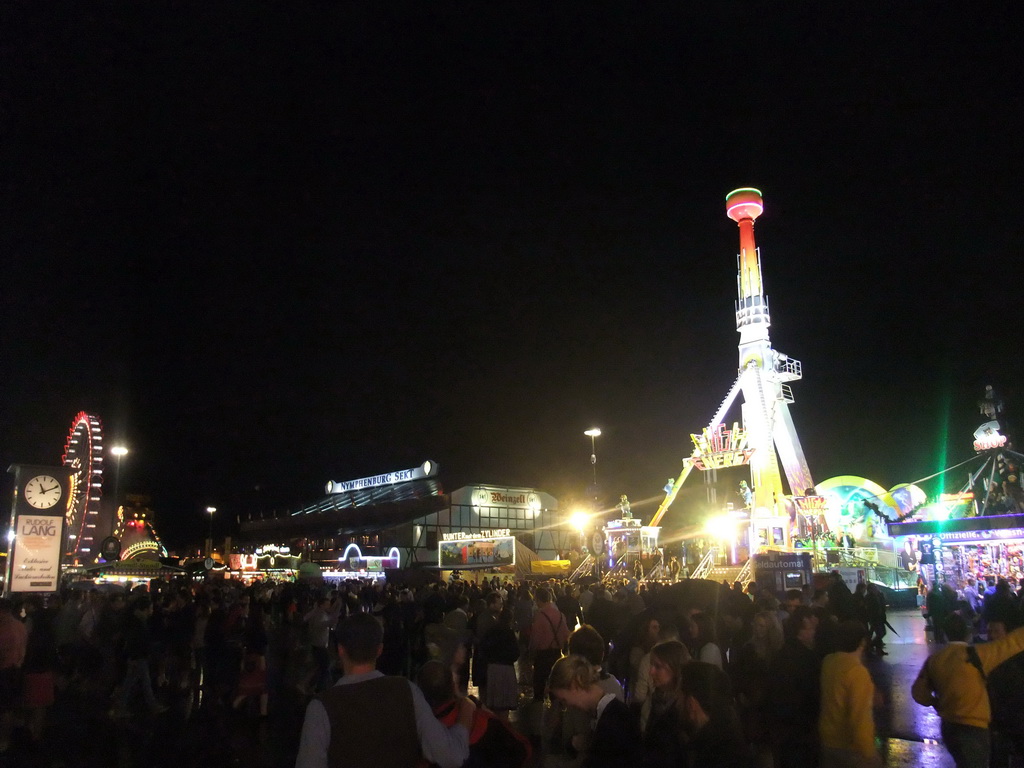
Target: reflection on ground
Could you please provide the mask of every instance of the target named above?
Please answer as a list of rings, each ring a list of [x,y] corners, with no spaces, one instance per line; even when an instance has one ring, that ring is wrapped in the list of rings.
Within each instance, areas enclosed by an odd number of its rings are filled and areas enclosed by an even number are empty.
[[[889,620],[895,630],[885,637],[888,655],[880,659],[869,659],[867,663],[877,688],[883,693],[884,705],[877,713],[877,729],[888,766],[925,766],[929,768],[953,768],[953,761],[941,743],[939,719],[934,709],[922,707],[914,702],[910,694],[910,688],[926,658],[936,647],[925,630],[925,622],[917,610],[890,612]]]

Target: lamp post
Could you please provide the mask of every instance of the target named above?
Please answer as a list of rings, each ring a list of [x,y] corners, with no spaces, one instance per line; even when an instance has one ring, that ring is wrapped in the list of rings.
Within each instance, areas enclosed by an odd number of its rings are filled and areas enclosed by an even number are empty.
[[[596,437],[602,435],[601,428],[594,427],[585,431],[583,435],[590,436],[592,443],[592,452],[590,458],[593,469],[593,482],[594,496],[596,497],[597,493],[596,456]]]
[[[115,471],[114,494],[114,499],[115,505],[119,505],[119,483],[121,458],[129,453],[128,448],[122,445],[116,445],[111,447],[110,453],[115,457]]]
[[[594,508],[597,509],[597,438],[601,436],[601,431],[599,427],[592,427],[583,433],[590,438],[590,464],[594,469],[594,482],[591,495],[594,499]]]
[[[213,517],[218,508],[211,506],[207,506],[206,511],[209,516],[209,522],[206,557],[210,557],[212,554],[212,525]]]

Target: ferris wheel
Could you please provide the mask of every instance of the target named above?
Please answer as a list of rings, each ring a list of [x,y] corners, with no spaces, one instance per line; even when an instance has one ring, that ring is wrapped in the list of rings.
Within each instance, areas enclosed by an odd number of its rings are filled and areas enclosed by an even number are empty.
[[[85,563],[94,551],[97,520],[100,508],[103,472],[102,428],[99,418],[83,411],[76,415],[69,430],[62,464],[72,470],[71,483],[71,496],[66,515],[67,527],[66,556]]]

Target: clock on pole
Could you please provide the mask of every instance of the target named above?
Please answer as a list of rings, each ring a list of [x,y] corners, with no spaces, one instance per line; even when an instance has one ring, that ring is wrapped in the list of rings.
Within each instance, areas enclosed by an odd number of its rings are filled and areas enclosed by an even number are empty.
[[[12,535],[8,554],[4,593],[29,592],[55,592],[59,587],[61,560],[64,544],[65,522],[72,497],[72,474],[70,468],[22,464],[14,464],[8,470],[15,475],[10,528]]]

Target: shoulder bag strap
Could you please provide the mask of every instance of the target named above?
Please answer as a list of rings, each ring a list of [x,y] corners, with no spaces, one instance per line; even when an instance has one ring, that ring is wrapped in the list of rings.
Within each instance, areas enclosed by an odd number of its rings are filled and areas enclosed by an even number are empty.
[[[975,647],[969,644],[966,649],[966,653],[967,661],[979,671],[983,681],[987,681],[987,677],[984,670],[979,656]]]

